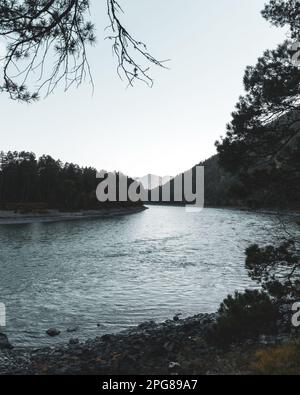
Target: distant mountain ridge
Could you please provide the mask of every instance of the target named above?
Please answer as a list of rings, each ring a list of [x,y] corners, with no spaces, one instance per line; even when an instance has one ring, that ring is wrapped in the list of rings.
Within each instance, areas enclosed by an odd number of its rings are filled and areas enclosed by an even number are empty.
[[[152,174],[148,174],[142,177],[136,177],[135,180],[142,184],[144,188],[148,190],[152,190],[156,188],[166,184],[168,182],[174,177],[170,176],[160,176]]]

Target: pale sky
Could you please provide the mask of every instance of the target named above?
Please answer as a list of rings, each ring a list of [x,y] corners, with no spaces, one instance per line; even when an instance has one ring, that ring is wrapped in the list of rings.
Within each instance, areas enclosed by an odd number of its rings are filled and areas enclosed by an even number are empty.
[[[110,171],[119,170],[132,176],[142,176],[149,173],[174,176],[216,153],[214,143],[224,131],[238,97],[243,93],[242,78],[246,65],[255,63],[264,50],[274,47],[285,39],[285,30],[271,27],[260,15],[265,0],[119,0],[125,11],[124,20],[128,29],[138,39],[146,42],[151,53],[160,59],[171,58],[168,71],[153,69],[152,75],[156,82],[152,89],[138,84],[133,88],[126,89],[126,83],[120,80],[116,72],[116,60],[113,56],[109,41],[104,41],[105,34],[104,30],[108,23],[105,6],[106,1],[92,0],[91,18],[97,25],[97,45],[88,52],[96,90],[93,96],[91,87],[87,84],[66,93],[59,89],[50,97],[35,104],[22,104],[10,101],[6,95],[0,95],[1,116],[0,133],[0,150],[30,150],[38,155],[49,154],[55,158]]]

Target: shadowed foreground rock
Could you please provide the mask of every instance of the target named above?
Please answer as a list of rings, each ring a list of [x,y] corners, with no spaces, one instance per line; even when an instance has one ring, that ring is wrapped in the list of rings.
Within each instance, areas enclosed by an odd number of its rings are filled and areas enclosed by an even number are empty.
[[[13,347],[9,342],[9,341],[6,335],[1,333],[0,334],[0,351],[3,350],[12,349]]]
[[[236,345],[225,351],[219,350],[206,344],[205,335],[215,322],[216,314],[203,314],[182,320],[167,321],[161,324],[150,322],[144,323],[135,328],[113,335],[107,335],[81,343],[76,339],[71,339],[67,346],[52,348],[3,350],[0,354],[0,374],[36,374],[40,375],[51,374],[61,375],[66,374],[78,375],[91,374],[95,375],[110,374],[243,374],[249,373],[249,361],[258,345],[274,344],[282,340],[276,338],[268,339],[264,337],[262,342],[247,341],[242,345]]]
[[[46,331],[46,332],[48,336],[52,337],[59,336],[59,335],[61,332],[55,328],[51,328]]]

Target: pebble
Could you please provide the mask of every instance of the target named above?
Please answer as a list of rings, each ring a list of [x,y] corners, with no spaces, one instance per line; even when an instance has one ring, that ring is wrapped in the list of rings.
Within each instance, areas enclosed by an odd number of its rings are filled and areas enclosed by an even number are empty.
[[[59,336],[61,332],[57,329],[55,328],[51,328],[46,331],[46,332],[48,336],[52,337]]]
[[[0,350],[8,349],[12,349],[13,347],[9,342],[8,338],[7,337],[5,334],[0,333]]]
[[[179,367],[181,367],[180,363],[176,362],[170,362],[169,365],[169,369],[181,368]]]
[[[78,331],[79,327],[77,326],[73,327],[69,327],[67,330],[68,333],[73,333]]]
[[[210,330],[216,319],[217,314],[202,314],[177,321],[171,320],[163,323],[147,322],[138,326],[114,335],[106,335],[88,340],[83,343],[76,338],[70,339],[68,345],[35,349],[11,350],[7,349],[2,351],[0,346],[0,374],[94,374],[98,375],[105,374],[178,374],[192,374],[190,363],[198,360],[203,373],[212,373],[211,362],[216,368],[216,373],[227,373],[230,368],[231,359],[224,361],[225,356],[221,351],[206,343],[205,334]],[[255,344],[260,347],[260,342],[267,343],[273,341],[279,342],[279,336],[273,338],[263,336]],[[234,345],[234,353],[244,353],[248,346],[245,342],[243,345]],[[46,332],[50,336],[58,336],[60,332],[57,328],[51,328]],[[0,344],[7,344],[8,338],[0,334]],[[216,358],[219,354],[221,359]]]

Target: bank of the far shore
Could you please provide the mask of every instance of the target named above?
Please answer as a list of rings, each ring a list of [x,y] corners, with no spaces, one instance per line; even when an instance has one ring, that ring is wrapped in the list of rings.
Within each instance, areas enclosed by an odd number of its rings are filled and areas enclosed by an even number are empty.
[[[66,221],[103,218],[131,214],[138,213],[147,209],[147,207],[143,206],[139,206],[137,207],[129,207],[115,208],[96,210],[83,210],[76,212],[62,212],[58,210],[49,210],[45,213],[32,213],[24,214],[12,211],[0,210],[0,225],[23,224]]]
[[[282,209],[277,209],[270,207],[255,208],[248,206],[240,206],[234,205],[236,206],[224,205],[204,205],[204,209],[228,210],[237,211],[245,211],[259,213],[259,214],[280,215],[294,216],[300,217],[300,208]],[[147,206],[170,207],[185,207],[190,205],[184,203],[179,203],[157,202],[146,202]]]
[[[43,213],[27,213],[25,214],[11,210],[0,210],[0,225],[26,224],[37,223],[51,222],[70,221],[74,221],[86,219],[93,219],[117,216],[138,213],[148,209],[149,208],[143,205],[141,206],[131,206],[119,208],[115,208],[95,210],[84,210],[73,212],[64,212],[54,209],[50,209]],[[263,214],[275,215],[279,212],[269,209],[254,210],[246,207],[206,207],[204,208],[224,209],[228,210],[253,211]],[[288,216],[290,215],[300,219],[300,211],[295,210],[293,211],[282,211],[279,213]],[[150,206],[173,207],[185,207],[185,205],[180,205],[178,206],[174,205],[160,204],[146,203]]]
[[[290,345],[296,335],[280,332],[273,336],[261,336],[256,339],[250,339],[231,346],[225,349],[221,349],[207,342],[206,334],[217,320],[217,314],[199,314],[199,315],[181,320],[177,317],[160,324],[153,322],[147,322],[129,330],[113,335],[105,335],[80,344],[75,332],[67,345],[53,348],[27,349],[10,349],[0,348],[0,374],[53,375],[82,375],[89,374],[93,375],[142,374],[150,375],[155,374],[165,375],[178,374],[222,375],[231,374],[237,375],[258,374],[266,374],[266,367],[257,361],[259,355],[267,355],[266,362],[273,355],[283,355],[283,361],[285,365],[284,353],[290,352]],[[5,346],[5,337],[2,341]]]

